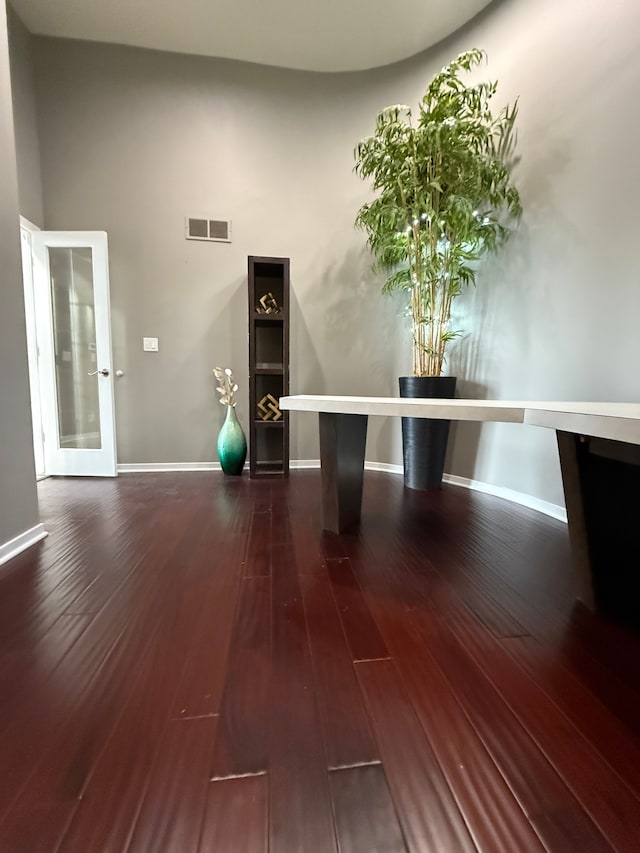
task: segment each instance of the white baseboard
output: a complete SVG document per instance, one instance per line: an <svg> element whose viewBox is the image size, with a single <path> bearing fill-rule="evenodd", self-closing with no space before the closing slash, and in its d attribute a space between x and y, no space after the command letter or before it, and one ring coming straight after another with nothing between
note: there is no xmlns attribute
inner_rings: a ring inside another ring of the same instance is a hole
<svg viewBox="0 0 640 853"><path fill-rule="evenodd" d="M566 523L567 517L565 508L512 489L445 473L443 477L444 482L501 498L537 511ZM220 463L214 462L207 463L130 463L118 465L118 473L188 472L221 471ZM403 475L403 465L366 461L364 469L397 475ZM290 470L320 469L320 459L290 460Z"/></svg>
<svg viewBox="0 0 640 853"><path fill-rule="evenodd" d="M403 475L403 466L395 464L376 462L365 462L365 470L369 470L388 473Z"/></svg>
<svg viewBox="0 0 640 853"><path fill-rule="evenodd" d="M301 460L290 460L290 469L320 469L320 459L303 459Z"/></svg>
<svg viewBox="0 0 640 853"><path fill-rule="evenodd" d="M445 473L443 477L444 482L502 498L540 512L566 523L567 519L566 509L561 506L512 489Z"/></svg>
<svg viewBox="0 0 640 853"><path fill-rule="evenodd" d="M195 463L128 463L118 464L117 469L118 473L145 473L168 472L193 472L220 471L222 466L217 462Z"/></svg>
<svg viewBox="0 0 640 853"><path fill-rule="evenodd" d="M203 472L220 471L221 467L219 463L215 462L208 462L206 463L124 463L117 466L118 473L143 473L166 472ZM306 460L290 460L290 469L320 469L320 459L312 459Z"/></svg>
<svg viewBox="0 0 640 853"><path fill-rule="evenodd" d="M1 565L44 538L48 535L42 523L40 523L18 535L18 536L0 545L0 565Z"/></svg>
<svg viewBox="0 0 640 853"><path fill-rule="evenodd" d="M373 462L365 461L365 469L387 473L400 474L404 473L402 465L396 465L387 463ZM290 469L320 469L320 459L307 459L305 460L290 460Z"/></svg>

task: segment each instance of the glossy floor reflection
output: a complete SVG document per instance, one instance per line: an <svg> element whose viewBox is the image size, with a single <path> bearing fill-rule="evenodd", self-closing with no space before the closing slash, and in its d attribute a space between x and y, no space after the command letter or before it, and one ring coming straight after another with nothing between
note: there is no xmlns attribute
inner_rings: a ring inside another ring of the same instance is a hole
<svg viewBox="0 0 640 853"><path fill-rule="evenodd" d="M0 843L1 853L198 853L430 851L638 851L640 816L640 638L637 633L587 612L573 601L566 526L529 510L453 487L426 494L404 490L400 477L366 472L362 527L350 536L319 533L320 472L296 472L287 481L226 478L218 473L124 475L113 481L50 479L39 484L42 516L50 536L2 568L0 575Z"/></svg>

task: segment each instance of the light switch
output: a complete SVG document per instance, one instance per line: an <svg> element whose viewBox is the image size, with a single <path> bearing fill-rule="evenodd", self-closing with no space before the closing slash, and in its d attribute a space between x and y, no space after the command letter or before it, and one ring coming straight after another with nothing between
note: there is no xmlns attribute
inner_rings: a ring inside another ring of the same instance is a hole
<svg viewBox="0 0 640 853"><path fill-rule="evenodd" d="M158 352L158 337L143 337L143 351L150 352Z"/></svg>

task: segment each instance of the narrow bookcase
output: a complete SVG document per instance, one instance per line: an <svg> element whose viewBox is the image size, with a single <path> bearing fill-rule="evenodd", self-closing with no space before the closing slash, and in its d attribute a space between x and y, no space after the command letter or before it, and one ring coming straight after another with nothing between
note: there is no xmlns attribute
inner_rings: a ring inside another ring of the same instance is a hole
<svg viewBox="0 0 640 853"><path fill-rule="evenodd" d="M289 412L280 412L278 405L279 397L289 394L289 258L248 256L249 373L250 411L250 478L271 476L286 477L289 471Z"/></svg>

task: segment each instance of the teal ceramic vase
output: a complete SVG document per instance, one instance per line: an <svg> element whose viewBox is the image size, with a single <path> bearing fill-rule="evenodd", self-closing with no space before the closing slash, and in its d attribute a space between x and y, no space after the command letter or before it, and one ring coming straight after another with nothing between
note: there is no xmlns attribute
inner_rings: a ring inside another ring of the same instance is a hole
<svg viewBox="0 0 640 853"><path fill-rule="evenodd" d="M241 475L246 458L247 448L246 437L238 420L233 406L227 406L227 415L217 438L217 450L219 459L223 472L228 475Z"/></svg>

